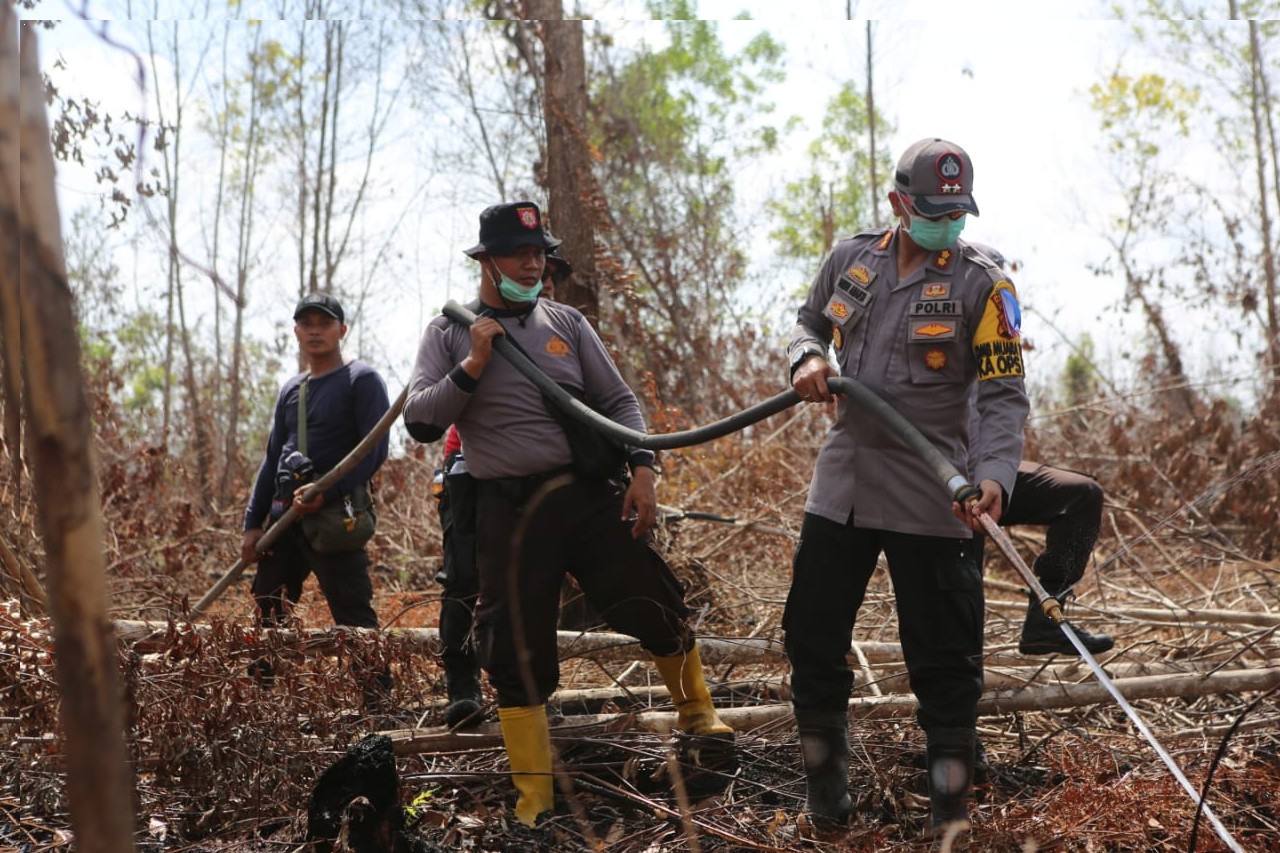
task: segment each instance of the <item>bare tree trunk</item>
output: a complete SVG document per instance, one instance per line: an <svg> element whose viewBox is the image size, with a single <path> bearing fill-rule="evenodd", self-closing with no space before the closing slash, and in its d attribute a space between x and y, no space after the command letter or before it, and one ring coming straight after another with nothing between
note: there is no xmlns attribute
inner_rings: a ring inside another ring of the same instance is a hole
<svg viewBox="0 0 1280 853"><path fill-rule="evenodd" d="M548 218L556 234L564 240L562 253L574 267L574 275L557 289L557 299L578 309L598 326L599 316L598 277L595 259L595 203L599 196L591 170L593 161L586 133L587 95L582 21L564 20L561 0L528 0L527 7L533 18L540 21L545 67L544 117L547 141L547 183L549 195Z"/></svg>
<svg viewBox="0 0 1280 853"><path fill-rule="evenodd" d="M231 500L232 473L239 460L239 425L243 401L242 366L244 358L244 322L249 270L253 254L252 250L255 190L261 151L260 120L262 106L260 49L261 45L261 27L255 28L249 86L249 112L241 174L240 203L237 232L236 269L236 301L228 391L228 424L225 439L225 460L219 488L220 501L226 502ZM229 86L230 82L224 73L223 85ZM231 144L229 137L224 142L223 149ZM229 101L224 104L224 110L229 112Z"/></svg>
<svg viewBox="0 0 1280 853"><path fill-rule="evenodd" d="M870 207L873 223L877 228L881 227L880 208L880 194L878 175L877 126L873 85L873 22L869 20L866 23L866 95L865 99L869 132L870 201Z"/></svg>
<svg viewBox="0 0 1280 853"><path fill-rule="evenodd" d="M209 419L205 416L193 355L191 332L186 320L176 221L180 196L180 146L182 139L183 100L181 70L181 53L179 49L177 24L173 23L172 64L175 111L168 142L162 153L168 191L166 196L168 285L170 308L170 322L167 336L172 339L174 305L178 316L178 329L184 362L183 385L186 398L186 414L195 451L199 489L199 512L206 513L212 508L214 489L214 461ZM164 134L167 130L165 123L165 108L160 89L156 87L157 119ZM147 38L153 77L158 77L151 23L147 24Z"/></svg>
<svg viewBox="0 0 1280 853"><path fill-rule="evenodd" d="M1277 315L1277 266L1272 237L1273 224L1270 211L1267 170L1268 152L1263 138L1264 126L1271 127L1271 105L1258 30L1258 22L1252 19L1248 22L1250 43L1250 115L1252 123L1259 197L1259 210L1265 295L1266 333L1266 366L1271 379L1280 378L1280 319ZM1280 394L1280 384L1273 381L1269 385L1271 395ZM1276 152L1274 132L1271 134L1271 160L1273 164Z"/></svg>
<svg viewBox="0 0 1280 853"><path fill-rule="evenodd" d="M115 640L107 615L100 504L91 449L90 415L80 366L80 346L65 269L54 183L54 167L37 52L35 23L21 28L21 136L24 159L20 175L20 206L24 376L28 402L26 409L39 521L46 551L62 719L66 734L67 782L77 849L89 853L133 851L134 786L127 761L123 724L123 703L115 665ZM0 38L13 39L13 12L7 3L0 12ZM0 74L12 72L12 65L1 65ZM5 180L0 185L6 191L13 181ZM13 209L11 197L2 206Z"/></svg>
<svg viewBox="0 0 1280 853"><path fill-rule="evenodd" d="M19 76L11 71L19 66L15 19L7 4L0 14L0 81L3 85L0 95L0 168L5 182L0 191L7 202L0 211L0 323L0 368L0 390L3 407L3 446L10 456L7 490L9 494L18 494L22 480L22 425L20 286L18 277L19 261L19 233L16 203L19 196L18 181L20 160L19 127Z"/></svg>

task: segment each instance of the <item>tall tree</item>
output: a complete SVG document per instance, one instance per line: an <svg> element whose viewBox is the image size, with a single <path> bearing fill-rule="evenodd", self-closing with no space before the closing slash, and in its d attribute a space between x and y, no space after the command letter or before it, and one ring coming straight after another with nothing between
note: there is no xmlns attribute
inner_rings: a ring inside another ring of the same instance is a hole
<svg viewBox="0 0 1280 853"><path fill-rule="evenodd" d="M1167 399L1175 414L1193 418L1201 408L1184 366L1181 345L1167 316L1168 296L1179 292L1194 264L1206 257L1192 245L1204 246L1203 234L1169 234L1170 222L1193 206L1209 200L1208 189L1182 177L1168 166L1165 146L1186 138L1196 93L1159 75L1147 74L1135 79L1115 72L1107 82L1092 87L1092 104L1099 117L1123 201L1122 209L1110 221L1106 237L1126 285L1125 298L1140 305L1156 347L1144 374L1163 377L1172 389ZM1186 238L1176 254L1169 249L1176 237Z"/></svg>
<svg viewBox="0 0 1280 853"><path fill-rule="evenodd" d="M1181 169L1196 186L1198 207L1186 211L1204 238L1195 242L1197 255L1183 265L1194 272L1194 280L1182 283L1177 297L1188 304L1201 304L1205 293L1239 312L1229 325L1240 328L1240 343L1256 352L1264 379L1262 393L1280 401L1280 297L1277 266L1280 199L1280 154L1275 127L1280 104L1274 96L1272 79L1280 57L1280 4L1274 0L1227 0L1226 9L1233 20L1212 19L1221 12L1221 5L1200 0L1149 0L1129 18L1135 37L1158 72L1197 96L1200 113L1194 138L1224 158L1224 170ZM1212 175L1231 176L1231 182L1209 185ZM1159 199L1160 203L1178 208L1177 199Z"/></svg>
<svg viewBox="0 0 1280 853"><path fill-rule="evenodd" d="M867 142L874 126L887 127L886 119L876 116L871 122L872 109L858 92L856 83L849 81L828 101L823 117L821 131L808 148L808 170L797 179L786 183L781 193L766 204L778 224L771 233L782 257L811 262L826 253L838 237L847 236L876 223L875 175L878 171L891 172L892 164L882 153L878 163L874 150Z"/></svg>
<svg viewBox="0 0 1280 853"><path fill-rule="evenodd" d="M561 0L527 0L528 12L541 23L540 32L544 55L545 83L543 106L546 135L546 183L549 201L548 218L558 236L564 240L563 253L574 266L574 276L557 290L557 298L579 309L594 322L598 322L599 304L595 255L599 192L592 168L596 160L588 138L586 65L582 20L564 20Z"/></svg>
<svg viewBox="0 0 1280 853"><path fill-rule="evenodd" d="M345 297L350 317L359 317L370 286L370 269L342 274L353 253L376 258L392 233L380 233L372 246L362 244L358 224L377 185L373 167L403 90L405 77L388 73L388 54L395 31L388 23L331 18L338 5L327 0L300 0L304 20L289 22L291 53L281 55L273 69L285 93L278 108L271 111L270 122L280 151L292 159L294 172L292 183L293 232L296 251L296 295L318 290L333 292ZM281 0L282 11L292 9L296 0Z"/></svg>
<svg viewBox="0 0 1280 853"><path fill-rule="evenodd" d="M601 50L593 92L595 147L609 153L596 168L612 220L606 241L633 277L620 292L606 327L619 336L622 355L632 372L646 378L661 400L695 419L722 414L747 404L738 387L724 376L756 367L758 328L739 297L746 292L749 258L744 237L753 218L739 209L735 178L749 170L755 157L776 147L778 132L768 121L774 107L765 94L766 85L782 79L782 48L766 35L757 36L738 54L727 53L712 22L693 19L693 5L679 1L651 4L653 15L666 21L663 47L643 46L625 55Z"/></svg>
<svg viewBox="0 0 1280 853"><path fill-rule="evenodd" d="M228 216L234 224L233 247L234 293L230 361L228 365L223 464L218 481L218 498L224 503L231 500L236 472L240 462L241 418L245 408L244 398L246 359L245 321L250 277L257 264L262 238L256 227L258 184L267 156L262 125L263 110L277 98L280 90L269 77L269 54L281 52L279 42L264 41L262 25L252 24L245 59L246 68L231 72L228 55L245 31L245 25L226 22L223 26L221 75L210 92L210 123L207 129L217 146L219 161L209 251L215 277L221 265L221 224ZM216 363L222 365L220 338ZM215 321L215 328L219 333L222 325Z"/></svg>
<svg viewBox="0 0 1280 853"><path fill-rule="evenodd" d="M167 242L166 263L168 324L165 371L164 420L161 442L167 443L170 429L171 395L168 377L173 371L173 341L175 337L181 346L183 357L182 377L185 394L185 412L193 441L197 466L199 508L204 512L212 507L215 479L214 440L201 389L205 383L198 373L187 310L179 247L178 230L181 177L185 167L181 159L181 144L186 132L184 117L193 82L199 74L199 67L183 76L183 63L186 53L182 46L177 22L171 22L166 56L172 71L171 88L172 104L167 103L163 93L166 87L154 86L158 125L156 147L161 153L166 187L164 217L165 238ZM154 37L156 26L148 22L146 28L152 75L158 78L157 53ZM198 67L203 62L210 43L207 39L194 56ZM159 17L158 3L153 6L153 17Z"/></svg>

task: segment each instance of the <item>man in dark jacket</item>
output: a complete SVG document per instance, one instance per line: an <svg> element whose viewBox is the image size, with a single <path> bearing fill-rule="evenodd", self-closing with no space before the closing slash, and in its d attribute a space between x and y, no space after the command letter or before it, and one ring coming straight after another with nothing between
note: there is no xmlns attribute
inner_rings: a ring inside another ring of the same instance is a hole
<svg viewBox="0 0 1280 853"><path fill-rule="evenodd" d="M348 330L342 304L330 294L314 292L300 300L294 312L295 334L308 369L285 382L277 399L271 432L243 521L242 558L248 563L259 562L253 590L263 626L277 626L289 607L300 599L305 579L314 572L335 624L377 628L367 553L363 546L353 550L325 554L315 549L304 533L304 518L333 504L357 510L371 506L368 483L387 457L389 442L386 437L343 478L309 503L301 502L302 485L332 469L371 431L390 406L385 384L375 369L363 361L344 358L340 346ZM270 550L260 557L255 548L269 520L280 517L291 503L305 516L283 531ZM266 662L258 662L255 673L269 681L272 672Z"/></svg>

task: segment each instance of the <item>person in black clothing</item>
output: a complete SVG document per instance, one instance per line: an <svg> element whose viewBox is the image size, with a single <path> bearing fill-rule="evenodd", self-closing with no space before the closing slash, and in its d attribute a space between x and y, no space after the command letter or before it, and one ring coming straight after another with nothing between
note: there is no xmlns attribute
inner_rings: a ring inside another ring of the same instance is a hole
<svg viewBox="0 0 1280 853"><path fill-rule="evenodd" d="M479 678L480 668L473 639L474 613L479 584L475 556L476 539L475 494L476 486L467 466L456 427L452 425L446 435L441 467L436 471L437 505L442 533L443 566L435 578L443 588L439 625L448 701L444 715L445 725L451 728L465 728L477 725L482 721L483 698ZM554 248L547 252L541 298L555 299L555 285L572 274L572 265Z"/></svg>
<svg viewBox="0 0 1280 853"><path fill-rule="evenodd" d="M1082 577L1100 530L1104 491L1097 481L1087 475L1059 467L1024 459L1019 464L1011 497L1000 520L1001 527L1025 524L1047 526L1045 548L1034 564L1034 573L1046 591L1066 607L1072 588ZM1045 615L1032 593L1019 644L1019 651L1026 655L1079 654L1059 626ZM1111 650L1115 641L1107 634L1095 634L1073 625L1073 629L1087 650L1094 655ZM970 242L972 246L1002 268L1006 268L1006 259L1000 251L988 245ZM975 416L971 421L971 431L978 429Z"/></svg>
<svg viewBox="0 0 1280 853"><path fill-rule="evenodd" d="M345 360L340 345L348 330L342 304L330 294L312 292L296 305L294 332L309 369L285 381L277 400L271 432L243 521L242 557L246 563L259 563L252 587L262 626L276 626L300 598L305 579L314 572L336 625L378 628L378 620L373 607L368 555L364 548L338 553L319 553L312 547L299 522L284 530L269 551L259 556L255 548L268 522L282 516L290 501L305 516L319 511L324 505L353 498L366 504L369 481L388 456L389 441L386 437L348 474L308 504L301 501L301 489L288 485L296 472L309 468L317 479L341 461L374 427L390 406L385 383L375 369L361 360ZM305 388L305 453L300 453L299 399ZM270 665L262 660L254 666L255 674L268 683L272 674ZM385 672L378 677L383 689L390 684Z"/></svg>

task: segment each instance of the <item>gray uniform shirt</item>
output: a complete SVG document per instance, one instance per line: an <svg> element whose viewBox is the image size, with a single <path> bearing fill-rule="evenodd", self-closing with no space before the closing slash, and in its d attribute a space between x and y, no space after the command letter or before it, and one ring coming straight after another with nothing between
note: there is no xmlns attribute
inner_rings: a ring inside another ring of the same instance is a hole
<svg viewBox="0 0 1280 853"><path fill-rule="evenodd" d="M972 481L993 480L1012 493L1029 405L1024 386L1015 291L998 267L962 243L935 254L904 280L898 281L895 230L863 233L840 242L825 259L800 310L788 353L793 366L807 352L825 353L834 344L840 374L855 378L890 403ZM842 524L920 535L967 538L972 532L954 517L946 491L928 465L878 419L840 398L836 420L817 459L805 510ZM982 427L972 454L969 447L969 418L973 383L979 385L973 399Z"/></svg>
<svg viewBox="0 0 1280 853"><path fill-rule="evenodd" d="M420 343L403 417L411 432L422 425L438 436L451 423L458 425L471 475L483 479L539 474L569 465L573 459L563 430L547 411L540 391L496 350L477 383L458 367L470 351L469 329L440 315L429 324ZM598 336L580 312L570 306L539 299L528 313L497 311L491 313L542 371L609 419L641 432L647 430L636 397L624 381Z"/></svg>

